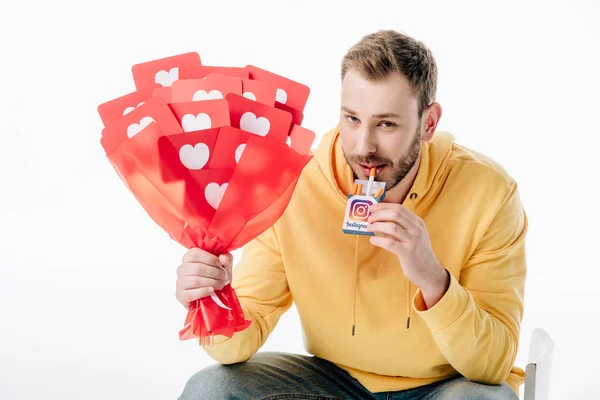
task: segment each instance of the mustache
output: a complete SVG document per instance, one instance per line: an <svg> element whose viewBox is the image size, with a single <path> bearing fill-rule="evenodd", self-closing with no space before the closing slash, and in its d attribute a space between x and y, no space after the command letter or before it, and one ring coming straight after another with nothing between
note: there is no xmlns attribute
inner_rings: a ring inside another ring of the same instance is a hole
<svg viewBox="0 0 600 400"><path fill-rule="evenodd" d="M350 159L355 162L361 164L373 164L378 165L385 164L392 165L393 163L392 161L386 158L377 156L378 155L373 155L365 157L359 156L352 156Z"/></svg>

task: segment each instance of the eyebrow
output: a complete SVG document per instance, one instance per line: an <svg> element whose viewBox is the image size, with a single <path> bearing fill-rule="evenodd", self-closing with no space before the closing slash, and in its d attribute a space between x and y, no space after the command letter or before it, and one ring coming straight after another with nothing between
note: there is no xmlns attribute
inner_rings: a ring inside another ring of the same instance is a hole
<svg viewBox="0 0 600 400"><path fill-rule="evenodd" d="M395 113L383 113L379 114L374 114L371 118L375 119L394 118L402 119L402 118L399 114ZM341 110L349 114L351 114L356 115L357 113L342 105Z"/></svg>

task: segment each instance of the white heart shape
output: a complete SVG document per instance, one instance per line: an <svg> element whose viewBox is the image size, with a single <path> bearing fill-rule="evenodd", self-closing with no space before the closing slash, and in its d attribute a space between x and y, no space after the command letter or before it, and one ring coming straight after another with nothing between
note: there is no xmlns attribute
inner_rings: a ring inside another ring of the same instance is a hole
<svg viewBox="0 0 600 400"><path fill-rule="evenodd" d="M240 144L237 148L235 152L235 158L236 164L240 162L239 161L245 149L246 144Z"/></svg>
<svg viewBox="0 0 600 400"><path fill-rule="evenodd" d="M240 122L240 128L245 131L253 133L263 137L267 135L270 129L270 122L267 118L263 117L257 118L255 114L251 112L247 112L242 115Z"/></svg>
<svg viewBox="0 0 600 400"><path fill-rule="evenodd" d="M254 93L250 92L244 92L242 96L251 100L256 101L256 97Z"/></svg>
<svg viewBox="0 0 600 400"><path fill-rule="evenodd" d="M193 101L200 101L216 99L222 99L223 97L222 93L218 90L212 90L209 92L204 91L206 90L199 90L194 93L193 97Z"/></svg>
<svg viewBox="0 0 600 400"><path fill-rule="evenodd" d="M126 108L123 112L123 116L127 115L129 113L134 110L138 107L144 104L144 102L140 102L137 106L130 106Z"/></svg>
<svg viewBox="0 0 600 400"><path fill-rule="evenodd" d="M140 121L138 125L138 123L134 123L128 126L127 131L127 135L130 139L134 136L150 124L150 123L155 122L153 118L151 117L143 117Z"/></svg>
<svg viewBox="0 0 600 400"><path fill-rule="evenodd" d="M288 146L289 148L291 145L291 137L289 136L287 136L286 143Z"/></svg>
<svg viewBox="0 0 600 400"><path fill-rule="evenodd" d="M276 94L276 101L281 102L279 103L285 104L287 101L288 96L286 91L284 89L278 88Z"/></svg>
<svg viewBox="0 0 600 400"><path fill-rule="evenodd" d="M223 183L225 184L219 186L218 184L213 182L207 185L205 189L205 195L206 199L210 206L216 210L218 207L228 186L228 183Z"/></svg>
<svg viewBox="0 0 600 400"><path fill-rule="evenodd" d="M180 160L185 167L191 170L199 170L203 168L208 161L210 153L208 146L204 143L198 143L194 146L187 144L180 148L179 155Z"/></svg>
<svg viewBox="0 0 600 400"><path fill-rule="evenodd" d="M211 119L209 115L205 113L200 113L195 116L192 114L185 114L182 119L182 127L184 132L199 131L197 130L209 129L212 127L212 123Z"/></svg>
<svg viewBox="0 0 600 400"><path fill-rule="evenodd" d="M155 75L155 83L161 84L164 87L168 87L172 86L173 82L178 80L179 67L172 67L169 71L163 70L158 71Z"/></svg>

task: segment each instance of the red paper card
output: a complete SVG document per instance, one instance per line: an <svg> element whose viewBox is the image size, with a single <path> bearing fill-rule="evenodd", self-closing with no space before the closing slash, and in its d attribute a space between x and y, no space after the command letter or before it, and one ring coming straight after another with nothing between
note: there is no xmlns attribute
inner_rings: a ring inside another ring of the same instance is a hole
<svg viewBox="0 0 600 400"><path fill-rule="evenodd" d="M303 127L298 125L293 125L289 136L287 140L288 145L294 150L303 155L309 154L312 145L316 137L314 132Z"/></svg>
<svg viewBox="0 0 600 400"><path fill-rule="evenodd" d="M200 67L202 66L199 54L195 52L191 52L137 64L132 67L132 72L136 88L138 89L149 87L158 84L164 87L172 86L172 83L180 79L191 79L200 77Z"/></svg>
<svg viewBox="0 0 600 400"><path fill-rule="evenodd" d="M196 183L202 188L202 195L198 197L188 194L186 197L186 204L191 203L193 208L197 207L195 203L199 201L203 201L209 206L207 212L203 213L206 216L210 215L211 220L215 212L218 208L227 188L233 172L233 170L219 170L207 169L209 170L191 171L191 176ZM203 228L208 226L202 222Z"/></svg>
<svg viewBox="0 0 600 400"><path fill-rule="evenodd" d="M275 106L276 88L270 84L262 81L247 79L242 80L243 97L260 102L271 107Z"/></svg>
<svg viewBox="0 0 600 400"><path fill-rule="evenodd" d="M216 141L219 128L198 132L192 132L161 137L158 142L161 170L161 182L169 182L177 180L182 180L186 183L184 192L175 193L171 191L167 193L171 202L182 208L182 215L187 222L194 227L199 225L203 230L208 226L220 202L233 171L229 170L214 170L208 169L208 160L212 157L211 153Z"/></svg>
<svg viewBox="0 0 600 400"><path fill-rule="evenodd" d="M219 90L223 94L223 98L227 96L227 94L232 93L242 95L242 80L238 77L226 75L218 73L210 73L205 81L205 91ZM201 97L193 101L204 100L206 99L197 92L195 94L196 98L199 94Z"/></svg>
<svg viewBox="0 0 600 400"><path fill-rule="evenodd" d="M209 165L209 169L235 169L245 149L245 145L251 133L232 127L222 127L219 133Z"/></svg>
<svg viewBox="0 0 600 400"><path fill-rule="evenodd" d="M173 88L172 103L223 99L228 93L242 94L242 82L239 78L218 74L211 75L203 79L181 80L174 83Z"/></svg>
<svg viewBox="0 0 600 400"><path fill-rule="evenodd" d="M207 100L222 99L224 97L220 91L216 90L206 92L206 77L199 79L193 79L179 80L173 83L172 90L172 103L187 102L193 101L194 95L198 90L205 90L206 94Z"/></svg>
<svg viewBox="0 0 600 400"><path fill-rule="evenodd" d="M301 112L303 111L309 95L310 91L309 87L300 83L252 65L247 65L245 68L249 71L251 79L264 81L273 85L277 88L276 97L276 101L289 106Z"/></svg>
<svg viewBox="0 0 600 400"><path fill-rule="evenodd" d="M217 73L230 76L237 77L241 79L249 79L249 72L245 68L239 67L215 66L202 66L200 69L201 77L205 77L213 73Z"/></svg>
<svg viewBox="0 0 600 400"><path fill-rule="evenodd" d="M150 99L143 104L103 129L102 134L101 143L107 153L111 152L123 142L136 135L146 127L153 122L157 123L159 129L166 135L184 132L164 99L156 97Z"/></svg>
<svg viewBox="0 0 600 400"><path fill-rule="evenodd" d="M285 141L290 130L292 117L290 113L256 102L235 94L228 94L225 99L229 102L230 117L232 126L257 135L281 142Z"/></svg>
<svg viewBox="0 0 600 400"><path fill-rule="evenodd" d="M185 132L221 127L222 126L230 126L229 105L226 99L220 99L216 100L211 100L195 102L186 102L169 104L170 108Z"/></svg>
<svg viewBox="0 0 600 400"><path fill-rule="evenodd" d="M98 106L97 110L105 127L132 111L152 97L154 87L150 87L148 88L139 90L104 103Z"/></svg>
<svg viewBox="0 0 600 400"><path fill-rule="evenodd" d="M209 168L209 163L212 158L220 129L214 128L201 131L196 131L166 136L159 139L158 144L161 160L179 160L179 162L171 161L167 164L161 165L162 177L165 182L184 179L193 171L205 170Z"/></svg>
<svg viewBox="0 0 600 400"><path fill-rule="evenodd" d="M184 190L177 193L170 193L174 197L171 201L177 204L185 221L193 228L198 240L204 235L206 230L213 218L227 188L233 171L231 170L199 170L188 173L184 180L185 183ZM180 164L179 157L172 159L161 159L160 162L168 167L173 163Z"/></svg>
<svg viewBox="0 0 600 400"><path fill-rule="evenodd" d="M157 87L159 88L155 88L153 92L152 97L160 97L164 99L167 103L171 103L172 99L172 87Z"/></svg>
<svg viewBox="0 0 600 400"><path fill-rule="evenodd" d="M301 125L303 121L304 116L302 112L289 106L285 104L280 103L276 101L274 107L287 112L289 112L292 116L292 124Z"/></svg>

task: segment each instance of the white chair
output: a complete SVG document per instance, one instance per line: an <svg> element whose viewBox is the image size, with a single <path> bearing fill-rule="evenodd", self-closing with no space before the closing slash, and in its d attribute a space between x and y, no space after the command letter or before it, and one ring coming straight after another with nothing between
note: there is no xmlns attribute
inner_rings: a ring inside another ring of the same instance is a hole
<svg viewBox="0 0 600 400"><path fill-rule="evenodd" d="M531 341L529 352L529 359L525 371L526 375L524 389L524 400L548 400L548 396L551 377L551 369L554 344L551 338L543 329L538 328L533 331Z"/></svg>

